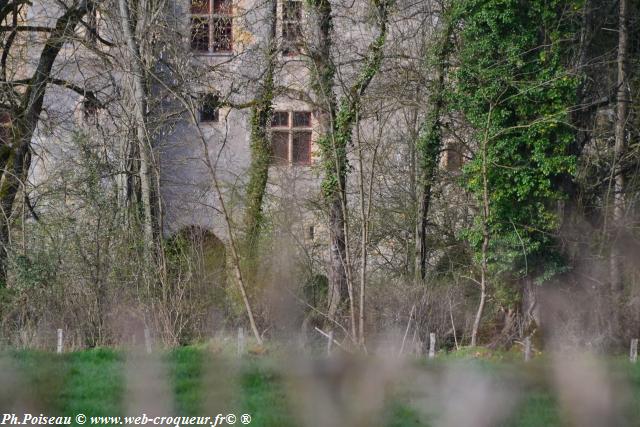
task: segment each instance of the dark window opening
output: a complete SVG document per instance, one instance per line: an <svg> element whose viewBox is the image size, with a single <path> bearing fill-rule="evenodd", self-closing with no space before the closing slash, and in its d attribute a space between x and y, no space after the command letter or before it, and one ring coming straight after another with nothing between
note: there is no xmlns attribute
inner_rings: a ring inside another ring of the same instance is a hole
<svg viewBox="0 0 640 427"><path fill-rule="evenodd" d="M283 21L301 21L301 7L302 3L299 1L285 1L283 4Z"/></svg>
<svg viewBox="0 0 640 427"><path fill-rule="evenodd" d="M232 11L232 5L231 0L213 0L213 10L214 14L227 15L231 15Z"/></svg>
<svg viewBox="0 0 640 427"><path fill-rule="evenodd" d="M83 119L86 124L90 124L97 125L98 119L98 104L96 100L91 98L84 98L82 102L82 109Z"/></svg>
<svg viewBox="0 0 640 427"><path fill-rule="evenodd" d="M288 127L289 125L289 112L283 111L275 111L272 115L271 126L274 127Z"/></svg>
<svg viewBox="0 0 640 427"><path fill-rule="evenodd" d="M294 131L292 141L292 163L295 164L305 165L311 163L311 131Z"/></svg>
<svg viewBox="0 0 640 427"><path fill-rule="evenodd" d="M446 166L448 171L459 171L462 167L462 157L461 153L453 149L448 149L446 159L447 164Z"/></svg>
<svg viewBox="0 0 640 427"><path fill-rule="evenodd" d="M208 94L203 97L202 105L200 111L200 122L219 122L219 99L217 95L213 94Z"/></svg>
<svg viewBox="0 0 640 427"><path fill-rule="evenodd" d="M309 112L293 112L293 127L310 127L311 125L311 113Z"/></svg>
<svg viewBox="0 0 640 427"><path fill-rule="evenodd" d="M192 18L191 23L191 49L195 51L203 52L207 52L209 49L209 24L206 18Z"/></svg>
<svg viewBox="0 0 640 427"><path fill-rule="evenodd" d="M275 130L272 134L272 163L278 165L284 165L288 164L289 136L288 132L275 132Z"/></svg>
<svg viewBox="0 0 640 427"><path fill-rule="evenodd" d="M301 53L302 43L302 28L301 24L302 16L302 2L288 0L283 2L282 17L282 51L285 56L292 56Z"/></svg>
<svg viewBox="0 0 640 427"><path fill-rule="evenodd" d="M223 18L217 17L213 19L213 30L214 32L213 37L212 48L214 52L224 52L232 50L232 22L231 18Z"/></svg>

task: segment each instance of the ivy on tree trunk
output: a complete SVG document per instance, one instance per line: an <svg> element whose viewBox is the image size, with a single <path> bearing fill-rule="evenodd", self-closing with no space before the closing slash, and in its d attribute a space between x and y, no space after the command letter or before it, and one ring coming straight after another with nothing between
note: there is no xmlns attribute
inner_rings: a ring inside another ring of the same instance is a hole
<svg viewBox="0 0 640 427"><path fill-rule="evenodd" d="M244 214L246 231L245 246L250 270L255 270L256 256L263 224L263 204L268 180L270 161L272 152L270 136L268 131L272 113L272 108L274 97L274 77L277 61L277 49L276 34L277 4L276 0L272 0L270 4L270 33L267 43L266 56L266 68L259 94L251 113L250 147L251 155L251 162L249 170L249 180L246 192L246 209ZM249 279L254 275L250 274Z"/></svg>
<svg viewBox="0 0 640 427"><path fill-rule="evenodd" d="M324 108L323 133L318 140L322 155L324 177L322 183L322 192L329 214L330 242L329 302L328 311L329 323L334 322L341 303L346 297L349 301L350 328L355 339L357 335L353 291L350 286L347 271L348 262L346 236L346 193L348 162L347 149L351 141L354 123L360 108L361 99L372 80L380 69L383 57L383 50L387 36L388 12L391 3L387 0L373 0L372 4L377 12L378 35L368 47L366 60L358 74L356 81L338 104L334 91L335 71L330 54L332 23L331 6L328 0L310 0L310 4L318 16L320 32L319 48L311 53L313 64L313 87L317 100Z"/></svg>

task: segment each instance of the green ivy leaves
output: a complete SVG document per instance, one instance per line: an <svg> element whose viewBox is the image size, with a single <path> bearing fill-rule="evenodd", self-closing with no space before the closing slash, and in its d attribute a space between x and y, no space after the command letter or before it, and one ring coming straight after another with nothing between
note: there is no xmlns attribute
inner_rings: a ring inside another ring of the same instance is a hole
<svg viewBox="0 0 640 427"><path fill-rule="evenodd" d="M460 64L454 75L455 82L451 97L454 110L461 113L472 126L473 140L477 143L487 134L487 176L490 204L491 262L494 272L503 272L529 264L520 274L535 274L546 277L549 270L558 271L557 255L553 250L553 235L558 225L554 203L564 197L557 184L561 177L574 173L576 158L567 152L575 133L567 123L568 111L574 101L578 80L565 69L562 56L566 49L563 40L570 40L573 29L564 15L566 1L552 0L531 0L524 2L513 0L462 0L457 3L454 14L460 23L461 33ZM464 168L464 183L467 189L481 197L483 193L481 159L479 155ZM465 233L473 247L480 251L481 240L480 225L475 225Z"/></svg>

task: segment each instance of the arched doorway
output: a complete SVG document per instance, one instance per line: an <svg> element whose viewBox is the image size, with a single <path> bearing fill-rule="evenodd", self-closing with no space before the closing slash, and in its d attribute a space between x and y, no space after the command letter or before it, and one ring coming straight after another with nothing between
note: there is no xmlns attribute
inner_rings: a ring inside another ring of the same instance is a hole
<svg viewBox="0 0 640 427"><path fill-rule="evenodd" d="M173 314L171 323L177 326L179 330L174 331L174 335L179 344L185 344L205 338L215 329L224 306L225 296L226 274L225 268L226 250L224 243L212 232L202 227L191 225L182 228L167 240L167 269L169 276L168 284Z"/></svg>

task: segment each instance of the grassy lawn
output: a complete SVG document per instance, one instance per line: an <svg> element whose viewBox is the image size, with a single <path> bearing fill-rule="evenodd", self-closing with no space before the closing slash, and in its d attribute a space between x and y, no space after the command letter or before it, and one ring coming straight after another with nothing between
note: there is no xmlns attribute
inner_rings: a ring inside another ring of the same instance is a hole
<svg viewBox="0 0 640 427"><path fill-rule="evenodd" d="M111 350L99 349L83 352L78 352L65 355L63 359L64 375L58 402L58 408L63 415L74 415L79 412L87 414L108 416L118 414L122 405L124 383L122 375L122 355Z"/></svg>
<svg viewBox="0 0 640 427"><path fill-rule="evenodd" d="M240 363L218 360L205 347L183 347L168 352L163 357L172 391L173 408L167 408L166 415L214 415L218 413L252 414L252 426L269 427L293 427L298 425L285 390L284 380L270 364L268 358L245 357ZM8 354L17 378L15 393L2 395L2 409L18 411L27 402L31 412L52 415L72 415L83 413L89 416L107 415L123 415L125 357L121 352L105 349L95 349L58 356L47 353L28 351L16 351ZM563 426L553 394L539 383L527 390L510 418L499 427L538 427ZM380 425L384 427L408 427L429 426L428 420L409 404L410 396L401 397L398 393L388 404ZM613 363L616 374L626 378L632 389L634 406L640 414L640 367L621 361ZM518 371L518 367L509 362L480 362L479 367L488 375L499 375L502 370ZM205 372L206 362L219 367L220 371L209 373ZM228 392L223 399L210 390L228 388ZM211 409L210 402L224 402L216 411ZM438 367L422 365L418 368L437 370ZM451 361L442 361L442 367ZM208 389L207 383L216 385ZM227 373L226 383L223 377Z"/></svg>
<svg viewBox="0 0 640 427"><path fill-rule="evenodd" d="M74 415L80 412L97 416L117 415L121 412L124 381L122 377L123 356L116 351L104 349L97 349L80 352L68 353L60 356L42 352L23 351L9 353L9 360L16 375L15 394L4 398L3 407L5 411L12 410L18 413L25 412L24 408L28 408L29 413L38 414L43 413L49 416L58 415Z"/></svg>
<svg viewBox="0 0 640 427"><path fill-rule="evenodd" d="M167 356L166 361L169 369L170 381L173 387L175 411L179 414L203 414L203 407L202 394L203 386L203 351L193 347L184 347L171 351Z"/></svg>

